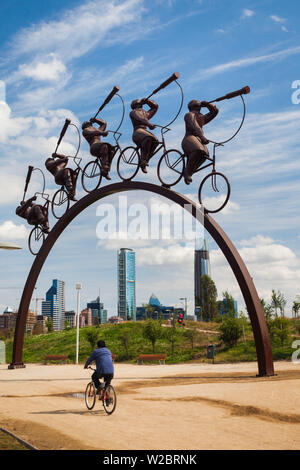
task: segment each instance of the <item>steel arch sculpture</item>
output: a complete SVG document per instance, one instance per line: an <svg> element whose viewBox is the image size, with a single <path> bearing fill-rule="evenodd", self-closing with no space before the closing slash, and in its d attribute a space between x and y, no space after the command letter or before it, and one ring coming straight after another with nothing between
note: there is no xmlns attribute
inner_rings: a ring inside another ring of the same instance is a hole
<svg viewBox="0 0 300 470"><path fill-rule="evenodd" d="M185 196L158 185L143 182L131 181L110 184L96 190L82 198L68 210L64 216L56 223L41 248L34 261L26 281L20 303L14 338L12 362L8 367L12 369L25 366L22 359L25 326L30 302L38 277L46 259L53 246L61 234L74 218L90 205L107 196L126 191L141 190L159 194L184 208L191 207L191 214L204 222L204 226L220 248L227 260L235 276L243 295L253 330L256 348L259 376L274 376L274 370L272 352L269 335L261 303L251 277L244 263L237 250L226 234L210 215L202 213L200 207Z"/></svg>

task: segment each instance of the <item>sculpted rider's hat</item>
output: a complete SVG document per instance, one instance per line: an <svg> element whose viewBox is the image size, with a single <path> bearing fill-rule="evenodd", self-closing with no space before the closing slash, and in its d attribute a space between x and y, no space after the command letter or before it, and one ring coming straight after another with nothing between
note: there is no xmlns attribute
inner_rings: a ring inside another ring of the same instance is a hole
<svg viewBox="0 0 300 470"><path fill-rule="evenodd" d="M196 108L201 108L202 106L201 107L201 103L200 101L195 99L196 100L191 100L188 104L188 108L190 111Z"/></svg>
<svg viewBox="0 0 300 470"><path fill-rule="evenodd" d="M90 121L86 121L82 123L82 129L86 129L84 128L91 126L91 122Z"/></svg>
<svg viewBox="0 0 300 470"><path fill-rule="evenodd" d="M142 100L138 99L134 100L131 102L131 108L134 109L139 105L140 105Z"/></svg>

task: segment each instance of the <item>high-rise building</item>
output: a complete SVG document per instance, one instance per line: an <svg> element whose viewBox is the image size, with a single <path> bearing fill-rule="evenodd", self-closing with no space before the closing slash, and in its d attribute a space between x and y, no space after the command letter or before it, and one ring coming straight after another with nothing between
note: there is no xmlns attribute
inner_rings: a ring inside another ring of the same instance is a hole
<svg viewBox="0 0 300 470"><path fill-rule="evenodd" d="M208 243L207 239L203 238L199 238L195 241L194 264L194 288L195 310L195 314L198 319L200 313L201 299L201 278L203 275L207 275L211 278L211 268L209 256Z"/></svg>
<svg viewBox="0 0 300 470"><path fill-rule="evenodd" d="M91 314L92 324L94 325L99 324L103 324L107 322L107 310L104 309L104 305L100 301L100 297L99 295L96 299L88 303L87 304L87 309L91 309Z"/></svg>
<svg viewBox="0 0 300 470"><path fill-rule="evenodd" d="M125 320L130 319L136 321L136 287L135 264L135 253L132 249L126 248L121 248L118 252L118 316Z"/></svg>
<svg viewBox="0 0 300 470"><path fill-rule="evenodd" d="M55 279L52 281L52 285L46 294L46 300L42 302L42 315L45 316L51 317L53 322L53 328L55 331L64 329L65 319L65 282L60 280Z"/></svg>

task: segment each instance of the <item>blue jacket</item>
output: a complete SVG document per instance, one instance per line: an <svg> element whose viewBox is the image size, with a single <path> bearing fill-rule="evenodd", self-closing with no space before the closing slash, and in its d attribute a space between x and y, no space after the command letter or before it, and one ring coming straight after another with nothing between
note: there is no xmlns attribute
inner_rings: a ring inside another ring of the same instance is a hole
<svg viewBox="0 0 300 470"><path fill-rule="evenodd" d="M114 374L114 368L112 360L112 356L110 350L105 347L104 347L94 350L93 352L87 360L85 364L86 368L91 362L95 361L96 363L96 368L98 375L109 374Z"/></svg>

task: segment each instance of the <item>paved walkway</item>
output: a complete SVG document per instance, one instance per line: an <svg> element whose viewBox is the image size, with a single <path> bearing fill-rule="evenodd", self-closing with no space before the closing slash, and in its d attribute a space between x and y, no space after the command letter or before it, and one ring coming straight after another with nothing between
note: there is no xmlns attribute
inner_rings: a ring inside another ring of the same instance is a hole
<svg viewBox="0 0 300 470"><path fill-rule="evenodd" d="M83 365L46 365L28 364L25 369L8 370L6 365L0 365L0 425L13 432L40 449L233 449L298 449L300 444L300 365L289 362L277 362L275 366L276 377L257 378L257 363L222 364L138 365L116 364L114 384L118 394L117 408L113 415L107 417L99 401L92 412L86 409L82 395L89 380L91 371L83 369Z"/></svg>

